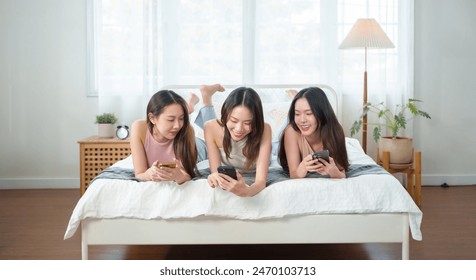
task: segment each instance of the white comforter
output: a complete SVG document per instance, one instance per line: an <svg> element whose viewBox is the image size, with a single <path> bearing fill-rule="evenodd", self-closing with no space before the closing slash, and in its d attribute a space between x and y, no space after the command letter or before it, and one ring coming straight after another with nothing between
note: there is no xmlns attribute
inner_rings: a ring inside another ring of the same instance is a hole
<svg viewBox="0 0 476 280"><path fill-rule="evenodd" d="M204 179L188 182L182 185L171 182L138 182L122 180L100 179L93 182L77 204L73 212L64 237L66 239L72 237L83 219L92 218L126 218L149 219L191 218L203 215L241 219L253 219L278 218L286 216L331 213L409 213L409 221L412 237L416 240L422 240L420 228L422 213L396 178L390 175L363 175L354 178L338 179L324 179L320 178L288 180L276 183L268 187L254 197L246 198L238 197L219 188L211 188ZM361 151L359 143L354 139L347 139L348 152L351 163L375 163ZM116 166L126 167L131 165L129 158L120 162Z"/></svg>

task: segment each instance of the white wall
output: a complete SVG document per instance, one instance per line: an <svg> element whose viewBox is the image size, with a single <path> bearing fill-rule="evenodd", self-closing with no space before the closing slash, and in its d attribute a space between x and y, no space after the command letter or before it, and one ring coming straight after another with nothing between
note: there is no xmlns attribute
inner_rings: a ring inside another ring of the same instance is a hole
<svg viewBox="0 0 476 280"><path fill-rule="evenodd" d="M422 151L423 162L422 166L424 175L423 179L425 184L440 184L444 182L450 184L476 184L476 149L474 145L476 141L476 33L474 29L476 25L476 0L416 0L415 8L415 97L424 100L425 109L432 113L432 120L420 120L415 123L414 132L416 144Z"/></svg>
<svg viewBox="0 0 476 280"><path fill-rule="evenodd" d="M1 0L0 5L0 118L1 122L0 151L0 187L79 187L79 150L77 140L96 133L94 122L97 106L97 99L86 98L86 51L85 47L86 31L85 0L20 1L14 0Z"/></svg>
<svg viewBox="0 0 476 280"><path fill-rule="evenodd" d="M0 0L0 121L0 188L71 187L79 188L79 149L77 141L88 136L96 134L95 116L97 112L97 99L86 97L87 84L86 67L86 13L84 0L20 0ZM476 119L473 107L476 103L476 81L474 77L476 61L476 34L473 29L476 24L474 13L476 9L476 0L417 0L415 6L415 97L425 101L424 109L432 114L432 120L416 121L414 135L416 148L423 152L423 184L439 185L444 182L451 184L476 184L476 149L470 148L476 139L475 125ZM360 97L344 96L344 111L354 102L360 103ZM343 120L347 132L352 120Z"/></svg>

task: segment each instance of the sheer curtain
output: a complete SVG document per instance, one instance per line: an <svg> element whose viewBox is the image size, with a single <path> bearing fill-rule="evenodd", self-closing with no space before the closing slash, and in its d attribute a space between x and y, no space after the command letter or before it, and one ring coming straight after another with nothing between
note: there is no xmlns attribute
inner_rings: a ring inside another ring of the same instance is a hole
<svg viewBox="0 0 476 280"><path fill-rule="evenodd" d="M145 117L145 108L150 96L164 86L172 84L202 84L206 83L243 84L323 83L331 85L344 95L344 128L357 116L362 98L364 60L363 50L339 50L338 46L358 18L367 17L376 18L395 45L396 49L370 50L368 58L369 100L397 100L413 96L413 0L291 0L180 0L175 1L159 0L106 0L98 1L88 0L89 25L88 32L89 43L90 95L98 95L100 112L115 112L123 123L129 124L135 119Z"/></svg>

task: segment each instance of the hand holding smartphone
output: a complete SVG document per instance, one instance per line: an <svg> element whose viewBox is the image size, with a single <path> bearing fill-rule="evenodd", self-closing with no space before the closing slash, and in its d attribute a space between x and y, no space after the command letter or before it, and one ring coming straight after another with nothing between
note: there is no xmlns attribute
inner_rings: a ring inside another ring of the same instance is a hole
<svg viewBox="0 0 476 280"><path fill-rule="evenodd" d="M228 175L229 176L235 180L237 180L237 174L235 168L231 166L219 166L217 169L218 172L224 174Z"/></svg>
<svg viewBox="0 0 476 280"><path fill-rule="evenodd" d="M321 150L323 151L314 152L312 156L313 159L317 159L321 158L323 159L329 163L330 163L329 156L329 151L327 150Z"/></svg>

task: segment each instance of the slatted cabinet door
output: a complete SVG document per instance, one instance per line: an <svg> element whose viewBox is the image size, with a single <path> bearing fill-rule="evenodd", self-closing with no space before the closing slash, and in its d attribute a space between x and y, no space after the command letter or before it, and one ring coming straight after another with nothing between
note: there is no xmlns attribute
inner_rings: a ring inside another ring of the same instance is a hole
<svg viewBox="0 0 476 280"><path fill-rule="evenodd" d="M96 136L93 136L77 142L80 144L80 194L83 195L92 180L103 170L116 162L125 158L130 155L130 144L129 139L122 140L115 138L100 138Z"/></svg>

